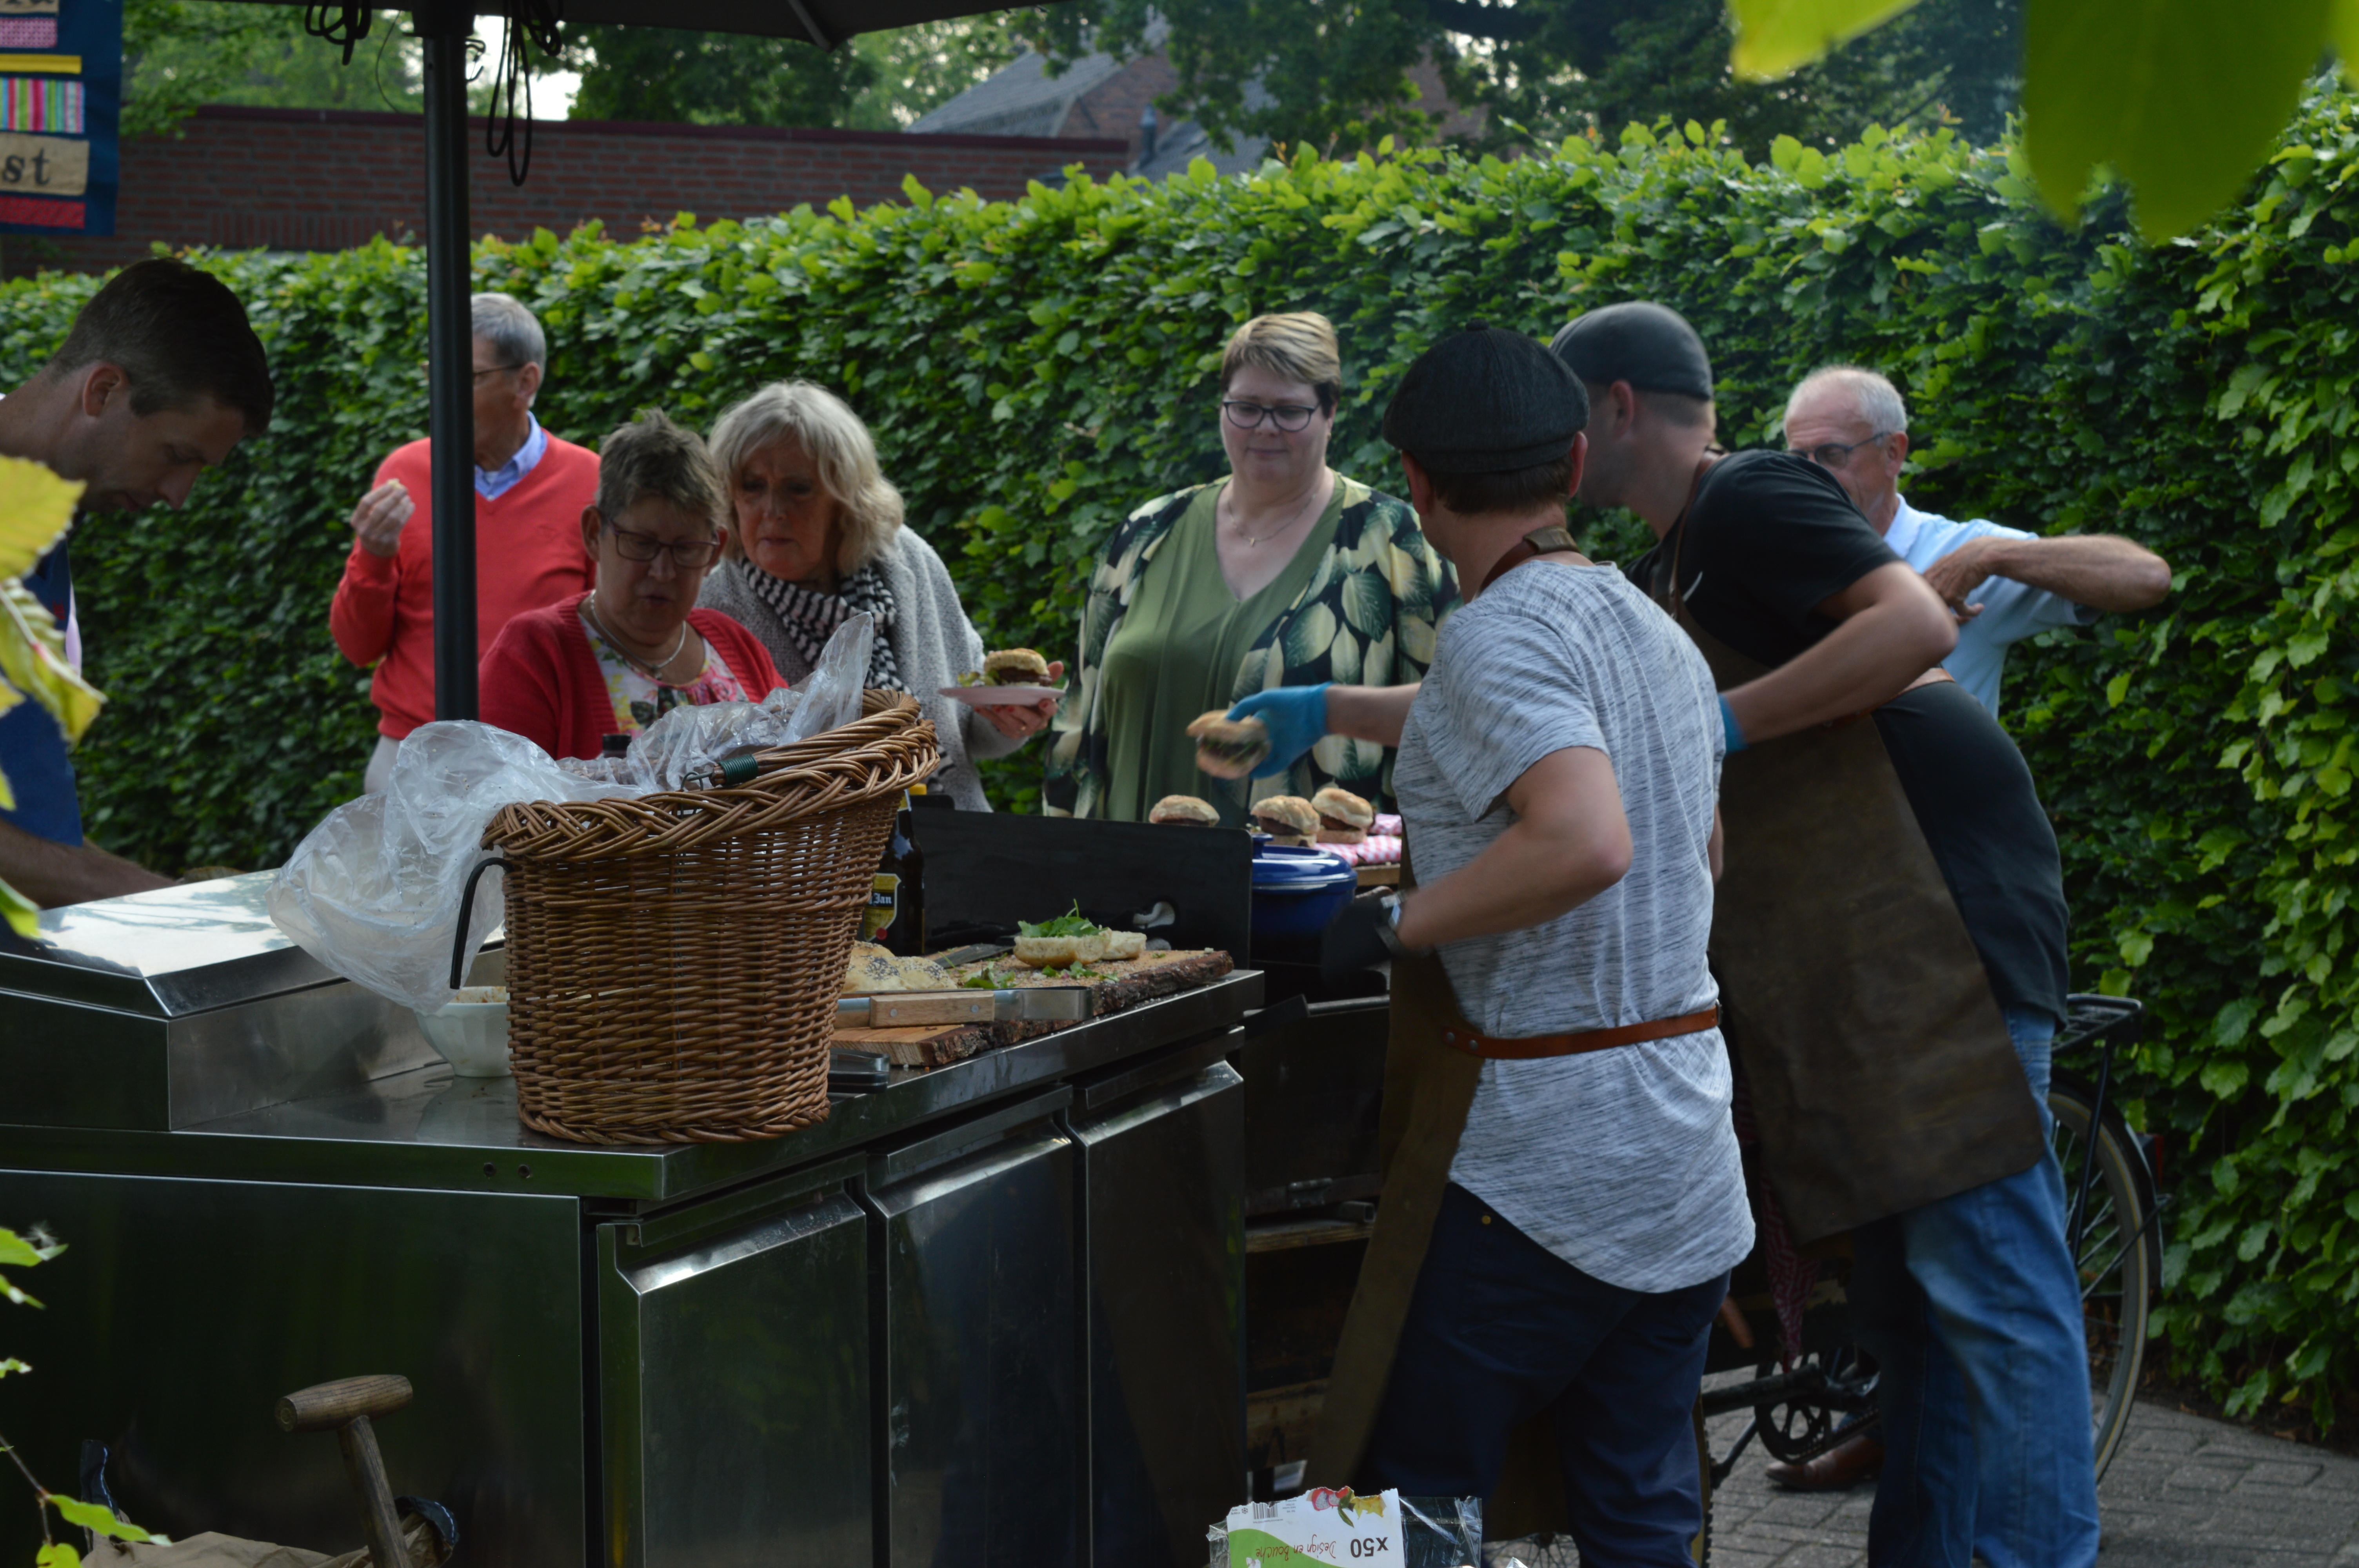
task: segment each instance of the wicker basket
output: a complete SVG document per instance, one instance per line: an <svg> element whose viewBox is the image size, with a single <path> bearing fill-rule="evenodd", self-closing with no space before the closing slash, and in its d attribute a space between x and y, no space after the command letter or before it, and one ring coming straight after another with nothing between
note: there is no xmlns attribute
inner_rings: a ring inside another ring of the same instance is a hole
<svg viewBox="0 0 2359 1568"><path fill-rule="evenodd" d="M841 980L902 792L931 773L939 758L936 736L910 697L870 690L860 719L800 744L762 754L770 770L743 786L586 803L509 805L493 821L483 841L511 862L505 881L511 1060L522 1122L550 1136L600 1144L732 1141L781 1136L825 1119L829 1050Z"/></svg>

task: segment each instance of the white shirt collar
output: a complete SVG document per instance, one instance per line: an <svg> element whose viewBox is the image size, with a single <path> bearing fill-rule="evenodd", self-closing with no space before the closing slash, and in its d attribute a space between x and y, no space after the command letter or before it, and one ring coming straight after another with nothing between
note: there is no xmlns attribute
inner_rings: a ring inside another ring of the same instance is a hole
<svg viewBox="0 0 2359 1568"><path fill-rule="evenodd" d="M475 468L474 483L479 495L485 500L495 500L526 478L545 454L549 437L534 416L527 411L528 432L525 441L509 460L495 471Z"/></svg>

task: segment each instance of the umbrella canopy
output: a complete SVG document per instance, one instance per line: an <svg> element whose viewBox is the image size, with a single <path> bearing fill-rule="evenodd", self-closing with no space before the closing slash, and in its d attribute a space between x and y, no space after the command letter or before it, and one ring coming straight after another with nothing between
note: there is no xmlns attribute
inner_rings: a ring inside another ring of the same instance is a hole
<svg viewBox="0 0 2359 1568"><path fill-rule="evenodd" d="M520 0L478 6L467 0L426 0L408 8L423 49L427 177L429 308L428 313L436 718L471 719L478 715L469 200L468 43L477 19L516 15ZM1006 8L975 0L539 0L533 16L557 15L565 21L745 33L794 38L831 50L855 35ZM302 3L299 0L244 0L255 4Z"/></svg>

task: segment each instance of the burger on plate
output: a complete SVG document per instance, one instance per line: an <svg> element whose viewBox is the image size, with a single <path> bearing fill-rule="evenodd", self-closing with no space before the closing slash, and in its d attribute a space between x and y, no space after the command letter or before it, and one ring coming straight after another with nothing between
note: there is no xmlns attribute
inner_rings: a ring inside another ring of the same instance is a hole
<svg viewBox="0 0 2359 1568"><path fill-rule="evenodd" d="M1219 817L1216 809L1201 798L1185 795L1173 795L1159 799L1149 811L1147 819L1150 824L1207 827L1218 825Z"/></svg>
<svg viewBox="0 0 2359 1568"><path fill-rule="evenodd" d="M1320 815L1307 800L1291 795L1275 795L1255 802L1249 809L1256 828L1270 835L1276 844L1301 846L1310 844L1320 830Z"/></svg>
<svg viewBox="0 0 2359 1568"><path fill-rule="evenodd" d="M986 652L983 663L983 674L987 684L1004 686L1046 686L1050 684L1049 661L1036 650L1020 648Z"/></svg>
<svg viewBox="0 0 2359 1568"><path fill-rule="evenodd" d="M1197 741L1196 763L1201 771L1217 779L1233 780L1245 777L1270 754L1271 744L1267 728L1260 719L1252 717L1232 721L1222 709L1207 711L1190 723L1186 732Z"/></svg>
<svg viewBox="0 0 2359 1568"><path fill-rule="evenodd" d="M1319 816L1318 842L1325 843L1353 844L1364 842L1375 815L1370 802L1339 787L1331 785L1317 792L1310 802Z"/></svg>

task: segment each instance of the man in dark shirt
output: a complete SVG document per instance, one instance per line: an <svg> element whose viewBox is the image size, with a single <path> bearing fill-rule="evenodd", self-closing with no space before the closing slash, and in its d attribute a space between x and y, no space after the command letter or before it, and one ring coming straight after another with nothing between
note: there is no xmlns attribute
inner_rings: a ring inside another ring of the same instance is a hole
<svg viewBox="0 0 2359 1568"><path fill-rule="evenodd" d="M57 353L30 380L0 400L0 453L40 462L63 477L83 482L82 513L182 504L202 470L221 463L240 439L266 428L274 398L266 360L238 298L219 280L177 259L151 258L124 269L85 305ZM55 719L37 703L22 702L0 716L0 770L9 781L15 805L0 811L0 879L45 908L168 886L169 879L84 842L71 757ZM60 541L22 580L64 630L75 620L67 545Z"/></svg>
<svg viewBox="0 0 2359 1568"><path fill-rule="evenodd" d="M2044 1126L2049 1044L2065 1006L2065 912L2056 843L2019 753L1983 707L1936 667L1956 635L1944 604L1882 541L1832 477L1795 455L1756 450L1714 460L1709 362L1689 324L1658 305L1624 305L1589 313L1564 329L1553 345L1588 385L1592 455L1578 499L1639 513L1659 543L1628 569L1633 579L1675 614L1715 665L1730 752L1728 865L1775 861L1783 847L1740 838L1735 805L1745 775L1734 752L1779 744L1795 750L1757 770L1807 821L1813 782L1788 764L1843 751L1846 767L1863 756L1855 734L1837 747L1827 730L1872 715L1875 734L1918 833L1889 841L1932 862L1971 947L1958 946L1988 989L1943 1024L1970 1033L1977 1018L2011 1041L2024 1079L1984 1124L1897 1128L1873 1154L1893 1158L1916 1189L1944 1195L1880 1208L1872 1189L1853 1197L1854 1326L1878 1364L1888 1454L1871 1518L1871 1563L1961 1568L1976 1554L1995 1568L2085 1568L2095 1562L2097 1530L2084 1339L2076 1275L2064 1243L2061 1174L2027 1132L2026 1095ZM1786 884L1802 935L1716 925L1715 951L1726 965L1741 945L1847 941L1863 956L1882 935L1872 923L1908 871L1897 851L1796 866ZM1887 1058L1920 1048L1853 1023L1880 965L1863 957L1847 974L1821 975L1826 1033ZM1908 1166L1906 1141L1923 1131L1926 1142L2001 1162L1995 1177L1943 1186L1935 1154ZM1911 979L1930 976L1936 962L1900 941L1880 966ZM1753 1056L1747 1061L1808 1075L1810 1065ZM1741 1020L1749 999L1732 979L1729 1001ZM1839 1152L1859 1159L1872 1134Z"/></svg>

